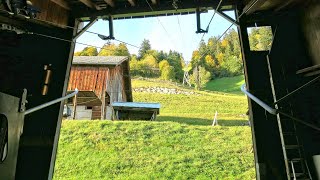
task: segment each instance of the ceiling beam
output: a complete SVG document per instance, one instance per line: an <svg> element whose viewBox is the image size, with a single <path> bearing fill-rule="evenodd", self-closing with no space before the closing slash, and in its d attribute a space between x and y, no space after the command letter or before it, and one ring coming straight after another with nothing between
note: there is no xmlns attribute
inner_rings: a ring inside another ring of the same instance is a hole
<svg viewBox="0 0 320 180"><path fill-rule="evenodd" d="M113 0L104 0L109 6L114 7L115 7L115 4Z"/></svg>
<svg viewBox="0 0 320 180"><path fill-rule="evenodd" d="M267 0L252 0L244 7L243 11L247 13L245 14L251 14L258 10L259 10L260 7L265 3L266 3Z"/></svg>
<svg viewBox="0 0 320 180"><path fill-rule="evenodd" d="M135 0L128 0L128 1L133 8L135 5Z"/></svg>
<svg viewBox="0 0 320 180"><path fill-rule="evenodd" d="M90 0L78 0L87 6L88 7L92 9L101 10L101 8L95 4Z"/></svg>
<svg viewBox="0 0 320 180"><path fill-rule="evenodd" d="M68 3L64 0L52 0L50 1L60 6L65 9L70 10L71 9Z"/></svg>
<svg viewBox="0 0 320 180"><path fill-rule="evenodd" d="M99 20L96 18L93 19L84 27L78 32L77 33L73 38L73 40L75 40L79 37L86 31L96 22Z"/></svg>
<svg viewBox="0 0 320 180"><path fill-rule="evenodd" d="M136 1L136 3L135 9L130 6L125 6L124 8L120 8L104 9L100 11L96 11L93 9L91 9L87 11L83 11L75 10L74 15L75 17L80 18L87 21L91 18L89 17L107 18L107 14L112 14L114 18L115 16L120 17L140 17L149 16L147 17L158 15L164 15L167 13L171 13L171 14L175 13L184 12L190 12L194 13L197 6L198 7L204 7L204 8L208 7L208 9L215 9L219 3L219 1L205 1L203 0L196 4L192 1L187 1L183 4L183 8L180 8L177 10L173 7L171 3L161 3L152 11L149 6L145 3L139 4L139 7ZM232 10L236 7L233 6L234 2L234 0L223 0L222 4L221 5L221 10Z"/></svg>
<svg viewBox="0 0 320 180"><path fill-rule="evenodd" d="M288 6L294 2L294 0L287 0L287 1L281 4L280 3L280 7L276 8L276 11L281 11L279 10L283 9Z"/></svg>

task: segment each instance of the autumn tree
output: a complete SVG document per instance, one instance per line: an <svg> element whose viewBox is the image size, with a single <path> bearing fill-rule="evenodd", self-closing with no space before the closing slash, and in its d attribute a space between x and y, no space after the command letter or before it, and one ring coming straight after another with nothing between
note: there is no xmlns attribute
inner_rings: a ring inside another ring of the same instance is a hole
<svg viewBox="0 0 320 180"><path fill-rule="evenodd" d="M77 51L79 52L75 52L74 55L75 56L80 56L81 52L82 51Z"/></svg>
<svg viewBox="0 0 320 180"><path fill-rule="evenodd" d="M160 78L166 80L174 80L175 78L175 73L174 68L172 65L171 67L167 60L163 60L159 63L159 67L161 75Z"/></svg>
<svg viewBox="0 0 320 180"><path fill-rule="evenodd" d="M124 43L120 43L119 45L111 44L105 44L101 49L98 55L99 56L130 56L130 55L129 51L127 47Z"/></svg>
<svg viewBox="0 0 320 180"><path fill-rule="evenodd" d="M249 37L250 49L254 51L265 51L270 50L273 36L271 28L266 26L266 27L251 28L251 32L249 33Z"/></svg>
<svg viewBox="0 0 320 180"><path fill-rule="evenodd" d="M86 47L82 50L83 51L77 52L73 55L78 56L97 56L98 53L97 48L93 47Z"/></svg>
<svg viewBox="0 0 320 180"><path fill-rule="evenodd" d="M115 48L115 50L114 55L117 56L130 56L129 50L128 49L126 45L127 44L121 43Z"/></svg>
<svg viewBox="0 0 320 180"><path fill-rule="evenodd" d="M117 47L115 44L105 44L101 49L98 55L99 56L113 56L115 53L115 51Z"/></svg>
<svg viewBox="0 0 320 180"><path fill-rule="evenodd" d="M161 71L161 79L168 80L174 80L175 78L175 74L174 67L170 66L164 66Z"/></svg>
<svg viewBox="0 0 320 180"><path fill-rule="evenodd" d="M200 89L205 87L206 83L210 81L211 77L211 73L205 69L206 68L200 66L196 66L193 70L193 72L190 79L192 84L194 85L195 89L200 90Z"/></svg>
<svg viewBox="0 0 320 180"><path fill-rule="evenodd" d="M171 66L170 65L167 60L162 60L159 64L159 68L161 72L163 68L167 66Z"/></svg>

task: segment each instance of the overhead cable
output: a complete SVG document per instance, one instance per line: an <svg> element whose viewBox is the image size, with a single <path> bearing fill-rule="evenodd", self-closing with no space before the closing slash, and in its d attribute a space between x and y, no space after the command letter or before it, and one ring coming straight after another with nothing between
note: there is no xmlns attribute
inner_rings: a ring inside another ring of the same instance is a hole
<svg viewBox="0 0 320 180"><path fill-rule="evenodd" d="M159 24L160 24L166 33L169 39L173 45L173 46L177 47L176 46L170 35L160 20L158 16L156 16L157 19ZM152 12L153 11L154 13L154 10L148 1L149 0L146 0L146 2L150 8Z"/></svg>
<svg viewBox="0 0 320 180"><path fill-rule="evenodd" d="M219 4L218 5L214 11L214 12L206 28L207 33L209 29L209 27L212 21L216 14L216 13L220 8L221 4L223 0L220 0ZM202 41L206 33L203 33L202 37L199 43Z"/></svg>
<svg viewBox="0 0 320 180"><path fill-rule="evenodd" d="M177 15L177 20L179 28L181 38L183 46L185 46L183 35L180 22L179 15Z"/></svg>
<svg viewBox="0 0 320 180"><path fill-rule="evenodd" d="M223 33L223 34L218 37L217 41L219 41L228 31L231 27L237 23L237 19L240 19L240 18L250 10L251 10L251 8L260 0L256 0L248 9L240 14L236 20L234 20L231 24ZM208 51L210 49L207 49L202 55L200 58L200 59L204 57L204 56Z"/></svg>
<svg viewBox="0 0 320 180"><path fill-rule="evenodd" d="M66 25L62 25L58 24L52 22L38 19L33 19L33 21L36 21L45 23L55 26L59 27L72 29L77 30L79 29L71 26ZM112 39L114 40L125 44L136 48L140 48L139 47L130 43L128 43L124 41L117 39ZM91 31L88 30L84 31L84 32L92 34L105 36L105 35ZM57 37L50 36L51 38L59 40L62 40L61 38L57 38ZM11 14L8 11L2 10L0 8L0 11L7 13ZM85 43L80 43L76 42L78 44L82 44L82 45ZM66 40L66 41L69 41L68 42L72 40ZM91 45L89 46L93 46L93 47L95 46ZM97 47L95 48L99 48L101 47ZM63 41L65 41L65 40L64 38ZM44 36L43 33L42 35ZM31 32L30 34L32 34ZM34 32L33 34L35 34ZM48 36L47 34L46 36Z"/></svg>
<svg viewBox="0 0 320 180"><path fill-rule="evenodd" d="M72 40L65 39L53 36L43 34L39 33L32 32L28 32L28 34L31 34L40 36L52 39L54 39L67 42L74 43L87 46L92 47L94 47L98 49L102 49L109 50L109 49L102 47L97 46L85 43L80 42L76 42Z"/></svg>

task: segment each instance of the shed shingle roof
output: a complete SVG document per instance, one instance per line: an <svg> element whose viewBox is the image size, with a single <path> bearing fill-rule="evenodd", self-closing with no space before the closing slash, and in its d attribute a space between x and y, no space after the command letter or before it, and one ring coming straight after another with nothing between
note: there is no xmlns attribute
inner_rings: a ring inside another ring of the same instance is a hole
<svg viewBox="0 0 320 180"><path fill-rule="evenodd" d="M116 66L129 59L127 56L74 56L73 59L73 64L76 65L107 65Z"/></svg>

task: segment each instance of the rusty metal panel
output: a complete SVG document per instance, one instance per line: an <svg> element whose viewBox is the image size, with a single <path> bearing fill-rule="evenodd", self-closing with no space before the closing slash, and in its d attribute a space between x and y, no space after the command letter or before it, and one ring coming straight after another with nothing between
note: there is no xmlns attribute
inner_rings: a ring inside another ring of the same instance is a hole
<svg viewBox="0 0 320 180"><path fill-rule="evenodd" d="M0 93L0 115L4 116L7 121L7 146L3 147L6 149L5 157L1 157L4 155L1 155L0 166L0 179L6 179L11 180L15 179L16 168L18 153L20 137L22 132L24 115L22 114L24 113L19 113L19 103L20 99L3 93Z"/></svg>

